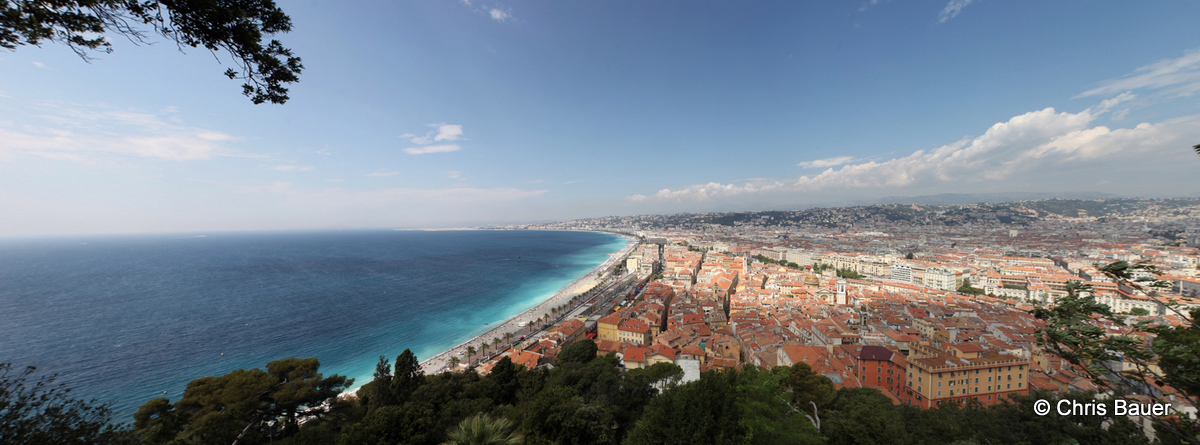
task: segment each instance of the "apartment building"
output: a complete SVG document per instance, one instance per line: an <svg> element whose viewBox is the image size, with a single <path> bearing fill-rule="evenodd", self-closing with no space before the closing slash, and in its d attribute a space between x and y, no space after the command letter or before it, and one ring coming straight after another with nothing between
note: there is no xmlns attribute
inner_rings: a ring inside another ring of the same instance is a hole
<svg viewBox="0 0 1200 445"><path fill-rule="evenodd" d="M1004 401L1007 396L1013 394L1028 394L1028 379L1030 360L996 352L960 352L958 357L939 351L935 352L928 348L918 348L907 360L906 388L900 399L906 402L924 408L934 407L950 401L961 403L973 400L986 406Z"/></svg>

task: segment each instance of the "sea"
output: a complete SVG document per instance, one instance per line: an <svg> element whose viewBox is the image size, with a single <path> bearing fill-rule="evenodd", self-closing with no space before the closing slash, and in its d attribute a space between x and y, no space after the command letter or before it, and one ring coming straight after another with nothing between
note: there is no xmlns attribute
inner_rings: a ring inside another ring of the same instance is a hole
<svg viewBox="0 0 1200 445"><path fill-rule="evenodd" d="M538 304L593 269L627 244L623 238L611 234L571 231L352 231L93 236L0 240L0 363L11 362L16 370L35 365L39 374L54 374L78 397L112 403L116 423L129 422L140 405L158 396L178 400L191 379L224 374L236 369L263 368L268 362L289 357L318 357L322 373L354 377L356 387L369 381L380 356L393 360L407 347L422 360L480 334L504 320Z"/></svg>

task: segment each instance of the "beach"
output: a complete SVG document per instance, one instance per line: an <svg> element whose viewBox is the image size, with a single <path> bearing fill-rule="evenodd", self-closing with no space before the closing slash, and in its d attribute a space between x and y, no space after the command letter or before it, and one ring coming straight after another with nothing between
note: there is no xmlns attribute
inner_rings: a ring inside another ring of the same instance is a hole
<svg viewBox="0 0 1200 445"><path fill-rule="evenodd" d="M465 353L468 346L477 346L486 341L490 343L494 338L499 338L507 345L517 341L524 329L520 324L524 322L529 323L546 314L553 308L567 304L576 296L583 293L610 276L613 267L637 247L638 241L631 236L619 235L627 241L627 245L617 252L610 255L606 261L592 269L586 274L562 288L541 303L496 325L487 331L421 362L422 369L427 374L441 373L449 367L451 357L458 356L465 365L468 358ZM476 354L469 358L474 361L482 357L477 347ZM511 342L505 338L509 333L514 334ZM488 356L499 352L489 348ZM526 336L534 331L530 330ZM567 311L575 309L571 307Z"/></svg>
<svg viewBox="0 0 1200 445"><path fill-rule="evenodd" d="M617 235L626 240L626 245L618 251L609 255L608 259L601 264L591 269L585 274L563 287L538 304L495 325L486 331L424 360L420 364L425 375L434 374L448 370L451 357L459 357L462 363L460 369L466 365L468 358L465 353L468 346L475 346L478 352L471 357L472 361L481 362L484 356L478 350L480 344L486 340L490 343L495 337L502 340L501 348L493 349L489 347L487 356L502 352L509 345L516 343L523 334L527 339L538 332L529 327L519 326L523 322L530 322L550 312L552 308L568 304L574 298L601 283L610 276L612 268L638 246L638 241L631 236ZM353 396L361 386L370 380L363 380L342 396ZM506 334L513 334L511 340L506 339ZM569 307L567 313L575 308Z"/></svg>

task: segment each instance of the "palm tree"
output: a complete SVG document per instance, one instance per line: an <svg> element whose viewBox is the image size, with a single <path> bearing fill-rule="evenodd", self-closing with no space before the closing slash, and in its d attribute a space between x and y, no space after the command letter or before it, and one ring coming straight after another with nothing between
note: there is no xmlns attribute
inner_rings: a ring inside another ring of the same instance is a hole
<svg viewBox="0 0 1200 445"><path fill-rule="evenodd" d="M467 348L468 362L469 364L471 358L476 351L474 347L472 346L468 346Z"/></svg>
<svg viewBox="0 0 1200 445"><path fill-rule="evenodd" d="M463 420L455 429L448 434L448 440L442 445L502 445L519 444L523 443L523 436L513 431L514 424L504 417L494 419L481 413Z"/></svg>
<svg viewBox="0 0 1200 445"><path fill-rule="evenodd" d="M451 367L451 369L457 368L461 360L457 357L451 357L450 361Z"/></svg>
<svg viewBox="0 0 1200 445"><path fill-rule="evenodd" d="M492 341L493 346L499 346L502 342L500 338L498 337L494 337L493 342Z"/></svg>
<svg viewBox="0 0 1200 445"><path fill-rule="evenodd" d="M505 334L505 337L506 341L511 342L514 335L510 332L509 332Z"/></svg>

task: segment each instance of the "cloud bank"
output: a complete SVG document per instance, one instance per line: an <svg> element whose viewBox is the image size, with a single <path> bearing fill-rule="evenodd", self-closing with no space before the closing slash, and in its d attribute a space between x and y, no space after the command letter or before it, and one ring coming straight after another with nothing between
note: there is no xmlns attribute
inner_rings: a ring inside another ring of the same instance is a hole
<svg viewBox="0 0 1200 445"><path fill-rule="evenodd" d="M1177 58L1163 60L1137 68L1134 72L1121 78L1102 82L1100 86L1084 92L1075 97L1109 96L1127 91L1141 89L1162 90L1168 97L1180 97L1191 96L1200 91L1200 48L1185 51L1185 54Z"/></svg>
<svg viewBox="0 0 1200 445"><path fill-rule="evenodd" d="M1142 123L1130 128L1113 128L1093 124L1096 119L1119 104L1134 99L1134 94L1127 92L1077 113L1061 112L1051 108L1028 112L995 124L981 135L964 139L929 150L918 150L906 156L883 161L852 162L851 156L841 156L800 163L801 167L829 167L820 173L784 180L753 181L740 184L712 182L630 196L634 202L657 201L696 202L775 193L798 193L871 189L884 190L903 188L936 187L940 188L987 184L1025 184L1055 177L1061 179L1071 177L1081 167L1108 169L1119 174L1131 165L1149 166L1191 141L1200 139L1200 115L1185 116L1157 123ZM1077 178L1082 182L1098 178Z"/></svg>
<svg viewBox="0 0 1200 445"><path fill-rule="evenodd" d="M433 145L418 147L413 147L405 148L404 152L411 155L452 152L457 151L461 149L460 145L450 144L444 145Z"/></svg>
<svg viewBox="0 0 1200 445"><path fill-rule="evenodd" d="M805 168L824 168L836 166L848 163L855 159L851 156L838 156L840 157L835 157L817 160L800 162L798 166Z"/></svg>
<svg viewBox="0 0 1200 445"><path fill-rule="evenodd" d="M141 113L105 107L55 104L39 104L30 111L41 123L20 125L0 122L0 160L8 160L25 155L82 162L94 162L116 157L138 157L174 161L206 160L221 156L258 157L235 149L230 144L238 138L223 132L186 125L160 114Z"/></svg>

